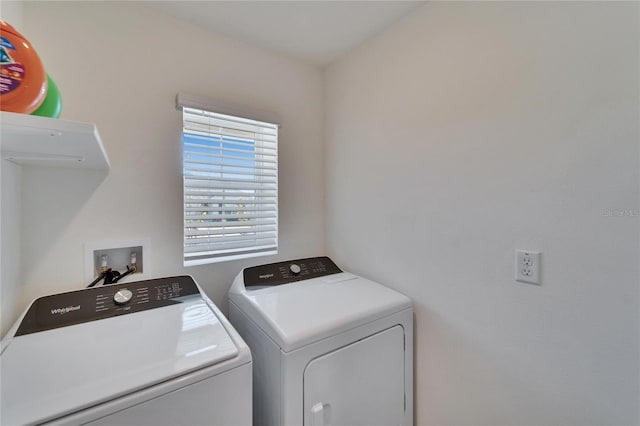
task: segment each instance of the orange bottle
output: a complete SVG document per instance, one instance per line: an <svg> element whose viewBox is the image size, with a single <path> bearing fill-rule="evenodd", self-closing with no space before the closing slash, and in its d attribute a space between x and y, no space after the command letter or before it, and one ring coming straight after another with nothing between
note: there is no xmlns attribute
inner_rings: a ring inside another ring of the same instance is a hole
<svg viewBox="0 0 640 426"><path fill-rule="evenodd" d="M0 20L0 110L29 114L38 108L45 98L47 90L47 79L45 70L39 57L29 42L9 24L4 21Z"/></svg>

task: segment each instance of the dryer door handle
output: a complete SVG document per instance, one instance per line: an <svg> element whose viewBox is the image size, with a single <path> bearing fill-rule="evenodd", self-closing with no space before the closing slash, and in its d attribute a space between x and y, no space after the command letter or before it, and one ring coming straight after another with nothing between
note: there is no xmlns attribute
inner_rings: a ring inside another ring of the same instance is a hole
<svg viewBox="0 0 640 426"><path fill-rule="evenodd" d="M326 403L318 402L311 407L311 426L330 426L330 419L331 409L330 404Z"/></svg>

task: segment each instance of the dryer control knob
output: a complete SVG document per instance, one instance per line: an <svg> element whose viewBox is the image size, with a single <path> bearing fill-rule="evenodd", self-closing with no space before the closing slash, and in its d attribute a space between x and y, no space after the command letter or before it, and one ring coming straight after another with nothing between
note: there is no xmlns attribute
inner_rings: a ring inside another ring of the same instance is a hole
<svg viewBox="0 0 640 426"><path fill-rule="evenodd" d="M298 275L301 271L301 269L299 265L295 264L291 264L289 268L291 273L294 275Z"/></svg>
<svg viewBox="0 0 640 426"><path fill-rule="evenodd" d="M129 290L125 288L118 290L114 296L113 300L116 305L124 305L128 303L132 298L133 297L133 293Z"/></svg>

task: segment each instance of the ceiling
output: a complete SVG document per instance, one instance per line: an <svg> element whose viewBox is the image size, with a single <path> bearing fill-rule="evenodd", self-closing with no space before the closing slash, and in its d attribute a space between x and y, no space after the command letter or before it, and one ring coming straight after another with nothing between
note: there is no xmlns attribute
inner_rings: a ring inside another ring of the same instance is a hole
<svg viewBox="0 0 640 426"><path fill-rule="evenodd" d="M212 31L250 44L269 49L291 56L308 63L320 66L326 66L340 56L386 28L425 2L396 0L380 1L277 1L264 0L260 1L150 1L145 4Z"/></svg>

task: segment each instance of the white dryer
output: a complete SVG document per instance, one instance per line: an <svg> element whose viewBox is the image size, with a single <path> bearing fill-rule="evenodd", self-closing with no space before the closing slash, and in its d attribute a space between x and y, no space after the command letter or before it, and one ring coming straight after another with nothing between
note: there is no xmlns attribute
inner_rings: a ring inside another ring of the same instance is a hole
<svg viewBox="0 0 640 426"><path fill-rule="evenodd" d="M410 426L413 422L413 311L410 298L379 284L340 270L328 257L318 257L246 268L236 278L229 292L230 321L252 349L254 364L254 426L306 425L361 426Z"/></svg>
<svg viewBox="0 0 640 426"><path fill-rule="evenodd" d="M4 426L41 424L56 425L251 425L252 360L249 349L218 309L189 276L177 276L80 290L43 297L35 300L2 341L1 368L1 402L0 423Z"/></svg>

